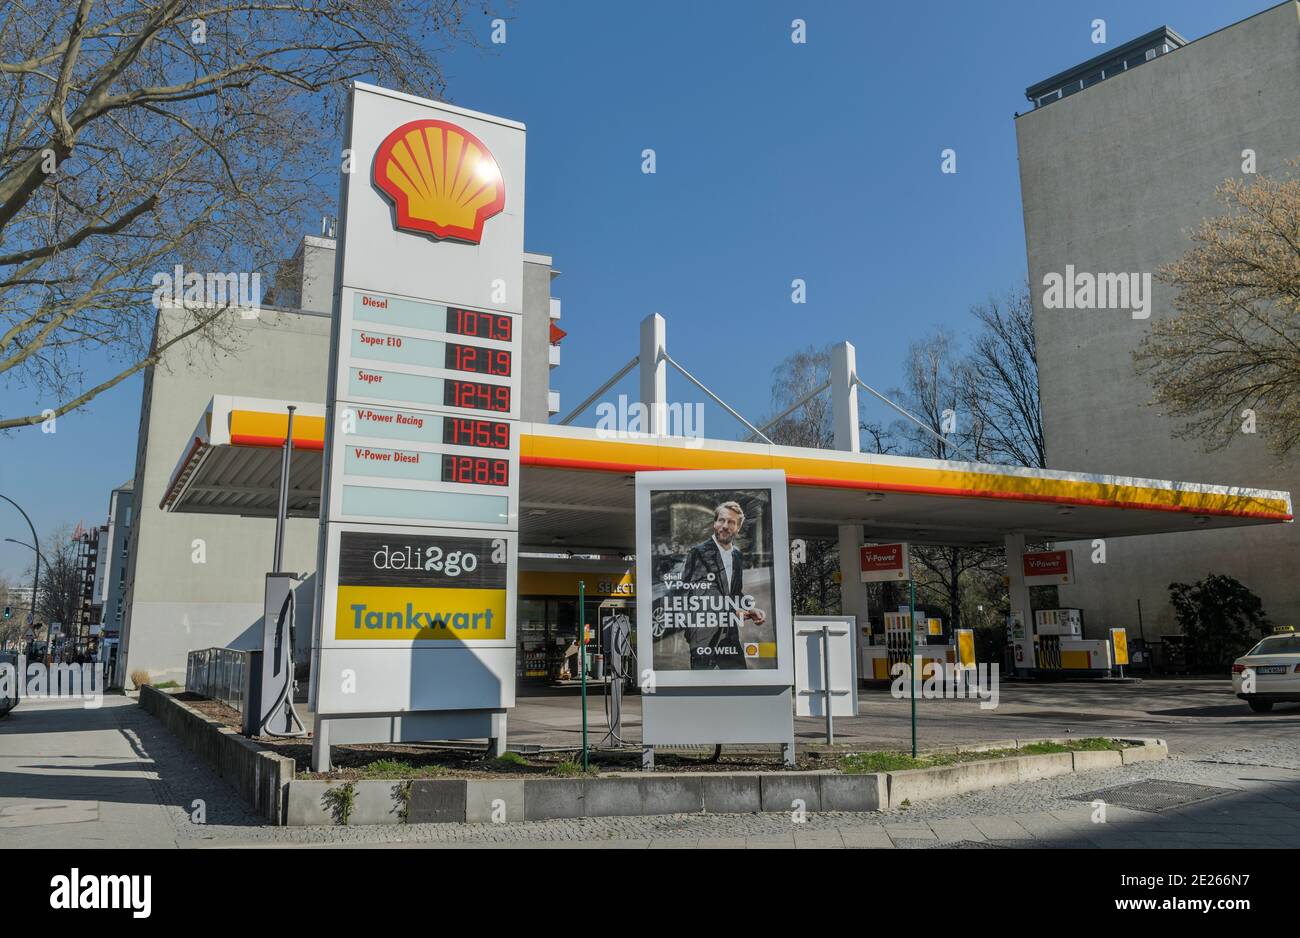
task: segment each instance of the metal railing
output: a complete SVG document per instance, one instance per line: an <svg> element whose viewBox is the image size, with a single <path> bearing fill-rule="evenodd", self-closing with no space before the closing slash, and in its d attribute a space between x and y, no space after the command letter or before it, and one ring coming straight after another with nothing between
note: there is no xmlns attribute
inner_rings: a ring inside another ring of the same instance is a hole
<svg viewBox="0 0 1300 938"><path fill-rule="evenodd" d="M249 660L249 651L215 647L188 652L185 688L189 692L222 702L240 712L244 709L246 686L245 678Z"/></svg>

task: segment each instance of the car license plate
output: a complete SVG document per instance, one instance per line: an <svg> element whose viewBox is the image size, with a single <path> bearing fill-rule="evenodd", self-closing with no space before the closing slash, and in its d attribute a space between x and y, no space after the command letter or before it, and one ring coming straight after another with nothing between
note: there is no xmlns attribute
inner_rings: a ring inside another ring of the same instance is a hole
<svg viewBox="0 0 1300 938"><path fill-rule="evenodd" d="M1288 666L1284 665L1266 665L1253 668L1259 674L1284 674L1288 672Z"/></svg>

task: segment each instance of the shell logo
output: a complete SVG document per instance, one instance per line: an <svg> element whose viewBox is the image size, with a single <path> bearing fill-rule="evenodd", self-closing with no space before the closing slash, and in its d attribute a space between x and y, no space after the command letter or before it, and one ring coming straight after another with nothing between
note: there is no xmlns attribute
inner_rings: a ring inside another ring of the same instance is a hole
<svg viewBox="0 0 1300 938"><path fill-rule="evenodd" d="M747 658L757 658L759 655L759 647L757 643L750 642L744 645L744 656Z"/></svg>
<svg viewBox="0 0 1300 938"><path fill-rule="evenodd" d="M485 221L504 210L505 190L499 167L490 151L474 134L444 120L424 119L403 124L384 138L373 163L373 182L396 207L396 229L478 244L481 240Z"/></svg>

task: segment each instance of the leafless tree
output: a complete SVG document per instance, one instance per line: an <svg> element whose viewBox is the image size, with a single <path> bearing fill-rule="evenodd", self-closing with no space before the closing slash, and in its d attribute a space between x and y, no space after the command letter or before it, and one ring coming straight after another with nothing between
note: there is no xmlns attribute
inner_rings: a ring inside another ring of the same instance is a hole
<svg viewBox="0 0 1300 938"><path fill-rule="evenodd" d="M1291 453L1300 443L1300 179L1292 172L1289 178L1258 177L1255 181L1227 180L1216 191L1229 212L1203 221L1191 234L1192 245L1182 258L1158 270L1159 279L1175 288L1177 316L1152 322L1150 335L1135 353L1136 366L1154 388L1154 401L1182 421L1178 434L1199 440L1211 451L1228 446L1247 425L1266 437L1276 455Z"/></svg>
<svg viewBox="0 0 1300 938"><path fill-rule="evenodd" d="M993 299L971 310L980 325L964 363L960 396L974 427L978 427L986 437L982 448L991 461L1041 468L1046 467L1045 437L1041 410L1032 300L1027 282L1003 300Z"/></svg>
<svg viewBox="0 0 1300 938"><path fill-rule="evenodd" d="M68 412L158 360L173 346L191 337L218 345L233 340L226 311L232 303L210 297L154 330L154 275L172 273L176 265L202 276L272 271L307 218L333 203L342 161L340 116L348 81L360 77L430 97L443 93L440 52L488 28L468 15L483 4L457 0L7 0L0 12L0 366L0 383L24 387L45 404L32 413L0 414L0 429L29 425Z"/></svg>
<svg viewBox="0 0 1300 938"><path fill-rule="evenodd" d="M837 613L840 607L838 585L835 578L839 568L838 543L828 538L805 538L805 560L791 567L792 605L796 614L811 615ZM829 381L831 361L830 348L816 349L810 346L792 353L773 370L772 396L773 414L781 413L805 395ZM776 423L767 432L774 442L785 445L828 449L834 446L832 407L829 392L815 396L799 409Z"/></svg>
<svg viewBox="0 0 1300 938"><path fill-rule="evenodd" d="M53 623L62 623L64 636L73 635L80 626L81 601L84 582L79 561L79 548L68 527L63 525L41 540L43 558L40 569L39 592L36 601L36 621L45 627L36 637L43 640L49 635L49 626ZM29 576L35 571L29 570Z"/></svg>
<svg viewBox="0 0 1300 938"><path fill-rule="evenodd" d="M902 452L906 455L945 460L958 459L988 460L993 444L983 415L967 407L972 382L969 365L961 359L957 343L950 333L937 332L909 346L904 388L891 391L891 397L925 426L921 427L903 418L894 422L894 434L904 442ZM949 626L954 629L962 626L962 586L973 575L986 573L1003 561L999 550L969 546L912 544L911 558L922 574L915 577L919 595L949 609Z"/></svg>

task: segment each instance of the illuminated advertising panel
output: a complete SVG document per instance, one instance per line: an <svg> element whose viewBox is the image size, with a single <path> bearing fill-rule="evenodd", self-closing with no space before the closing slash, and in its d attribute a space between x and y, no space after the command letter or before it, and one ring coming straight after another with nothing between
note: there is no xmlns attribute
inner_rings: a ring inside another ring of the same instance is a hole
<svg viewBox="0 0 1300 938"><path fill-rule="evenodd" d="M719 686L749 684L790 684L793 665L789 592L789 557L784 474L770 471L702 472L650 472L637 474L637 579L643 586L638 592L638 652L640 668L652 670L658 686Z"/></svg>

